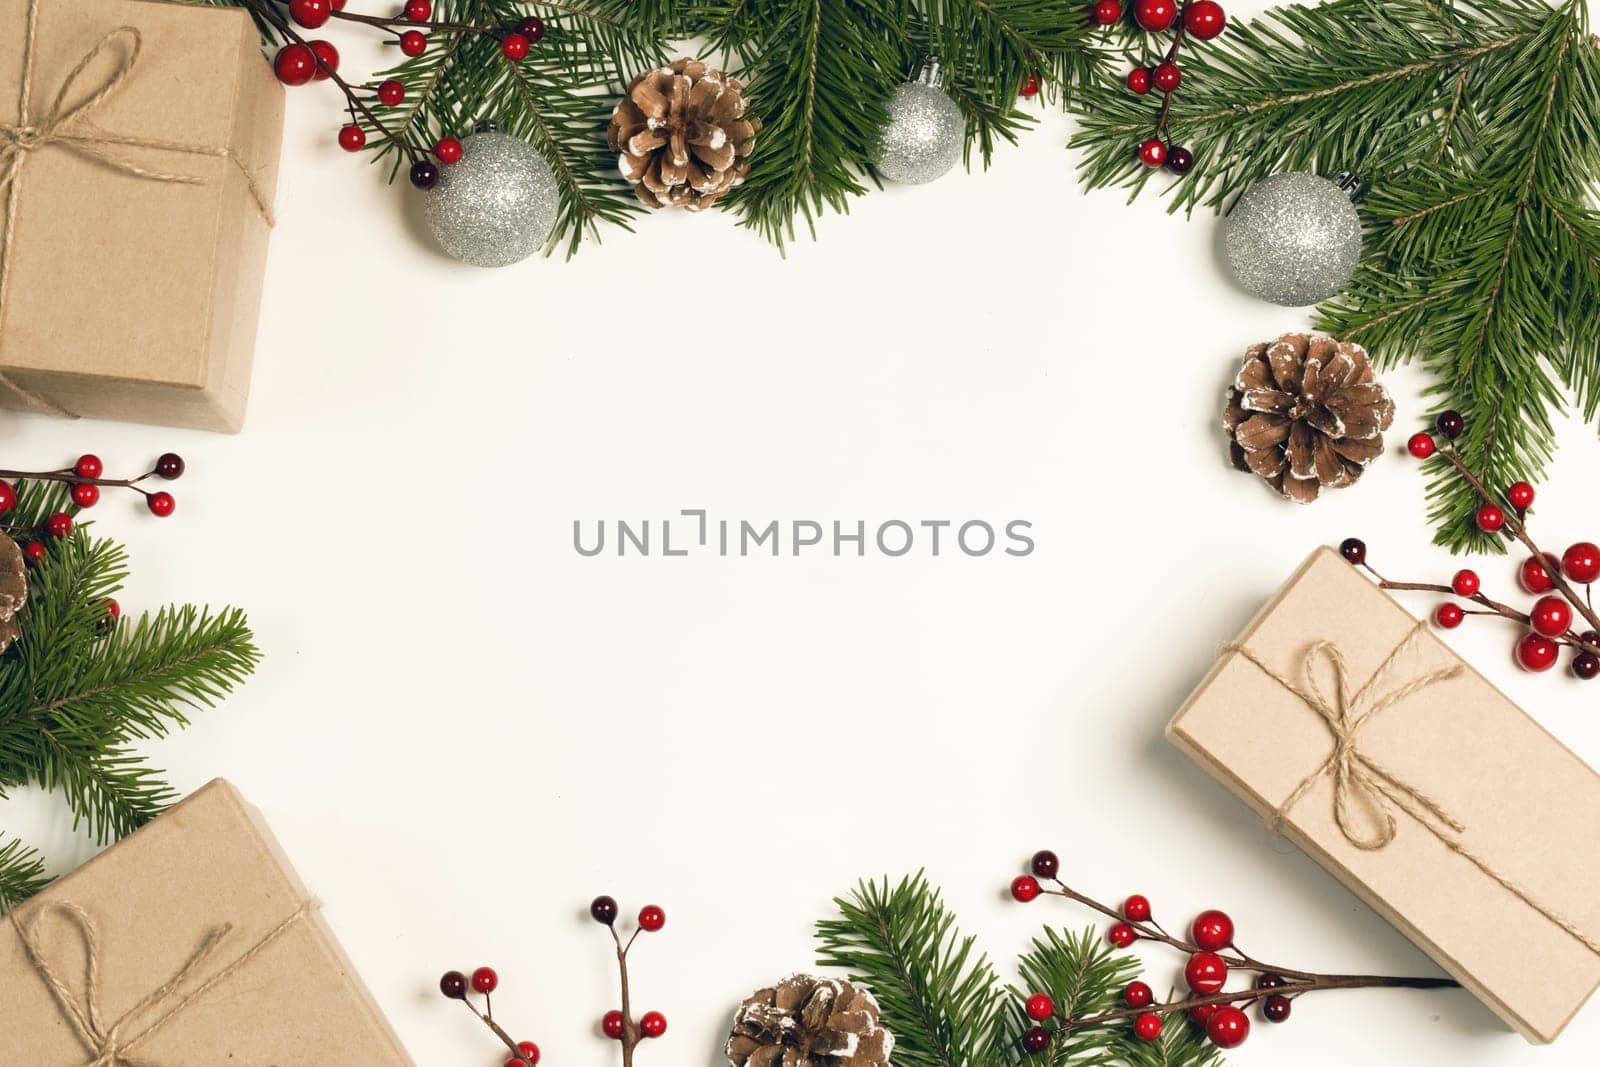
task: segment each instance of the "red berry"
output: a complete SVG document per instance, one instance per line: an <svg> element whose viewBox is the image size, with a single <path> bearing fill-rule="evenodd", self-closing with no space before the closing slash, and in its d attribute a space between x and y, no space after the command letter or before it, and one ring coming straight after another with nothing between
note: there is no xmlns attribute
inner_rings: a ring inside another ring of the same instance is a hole
<svg viewBox="0 0 1600 1067"><path fill-rule="evenodd" d="M1562 596L1548 595L1537 600L1530 613L1530 624L1535 633L1545 637L1558 638L1567 633L1572 621L1572 607Z"/></svg>
<svg viewBox="0 0 1600 1067"><path fill-rule="evenodd" d="M1263 1005L1263 1016L1267 1021L1275 1023L1282 1023L1290 1017L1292 1004L1289 998L1280 994L1276 994L1267 998Z"/></svg>
<svg viewBox="0 0 1600 1067"><path fill-rule="evenodd" d="M0 481L0 513L4 513L12 509L16 502L16 495L14 487L8 482Z"/></svg>
<svg viewBox="0 0 1600 1067"><path fill-rule="evenodd" d="M352 123L341 127L338 134L338 143L346 152L358 152L366 145L366 135L359 125Z"/></svg>
<svg viewBox="0 0 1600 1067"><path fill-rule="evenodd" d="M1091 9L1091 16L1094 22L1101 26L1110 26L1120 21L1123 14L1123 7L1119 0L1098 0Z"/></svg>
<svg viewBox="0 0 1600 1067"><path fill-rule="evenodd" d="M317 69L315 55L308 46L297 43L292 43L282 47L276 54L274 60L274 72L279 81L286 86L301 86L311 81Z"/></svg>
<svg viewBox="0 0 1600 1067"><path fill-rule="evenodd" d="M1143 29L1154 32L1166 31L1176 22L1178 11L1175 0L1135 0L1133 11L1135 20Z"/></svg>
<svg viewBox="0 0 1600 1067"><path fill-rule="evenodd" d="M1514 508L1520 511L1526 511L1532 504L1535 498L1534 488L1527 481L1519 481L1512 484L1507 490L1507 498Z"/></svg>
<svg viewBox="0 0 1600 1067"><path fill-rule="evenodd" d="M638 924L640 928L648 932L659 932L664 926L666 917L663 909L655 905L647 905L638 913Z"/></svg>
<svg viewBox="0 0 1600 1067"><path fill-rule="evenodd" d="M415 22L426 22L432 17L432 5L430 0L407 0L404 10L405 19Z"/></svg>
<svg viewBox="0 0 1600 1067"><path fill-rule="evenodd" d="M1026 903L1030 902L1040 895L1041 889L1036 879L1028 875L1018 876L1011 884L1010 889L1012 897L1019 902Z"/></svg>
<svg viewBox="0 0 1600 1067"><path fill-rule="evenodd" d="M1123 990L1122 997L1127 1006L1135 1009L1145 1007L1153 1003L1153 991L1149 985L1142 981L1133 981Z"/></svg>
<svg viewBox="0 0 1600 1067"><path fill-rule="evenodd" d="M1025 98L1031 98L1037 95L1039 91L1039 83L1036 75L1030 73L1023 81L1020 86L1018 91L1019 95Z"/></svg>
<svg viewBox="0 0 1600 1067"><path fill-rule="evenodd" d="M1447 602L1437 608L1435 614L1435 621L1438 626L1445 629L1453 629L1459 627L1464 619L1464 610L1458 605Z"/></svg>
<svg viewBox="0 0 1600 1067"><path fill-rule="evenodd" d="M153 472L164 480L176 480L182 476L186 468L185 462L178 454L169 452L161 455L156 462Z"/></svg>
<svg viewBox="0 0 1600 1067"><path fill-rule="evenodd" d="M1159 138L1152 138L1142 143L1138 152L1139 160L1152 169L1159 167L1165 162L1167 154L1167 147Z"/></svg>
<svg viewBox="0 0 1600 1067"><path fill-rule="evenodd" d="M1152 915L1152 910L1149 900L1142 895L1135 894L1130 896L1124 901L1121 911L1124 918L1131 922L1148 922Z"/></svg>
<svg viewBox="0 0 1600 1067"><path fill-rule="evenodd" d="M1209 1019L1206 1025L1207 1035L1214 1044L1223 1049L1233 1049L1242 1045L1249 1035L1250 1025L1248 1017L1242 1010L1231 1005L1222 1005Z"/></svg>
<svg viewBox="0 0 1600 1067"><path fill-rule="evenodd" d="M44 558L47 553L47 549L44 543L39 541L34 541L26 544L23 549L26 558L29 563L37 564Z"/></svg>
<svg viewBox="0 0 1600 1067"><path fill-rule="evenodd" d="M72 518L64 513L55 513L48 517L46 524L46 528L49 535L58 539L64 539L71 535L73 524Z"/></svg>
<svg viewBox="0 0 1600 1067"><path fill-rule="evenodd" d="M639 1021L639 1027L642 1034L648 1038L656 1038L662 1036L667 1031L667 1021L664 1015L659 1012L652 1011L644 1014Z"/></svg>
<svg viewBox="0 0 1600 1067"><path fill-rule="evenodd" d="M1452 591L1457 595L1463 597L1470 597L1477 594L1481 585L1479 577L1472 569L1460 569L1453 577L1451 583Z"/></svg>
<svg viewBox="0 0 1600 1067"><path fill-rule="evenodd" d="M1551 575L1560 573L1561 566L1560 560L1550 553L1544 553L1542 557L1530 557L1521 564L1519 571L1519 583L1528 593L1539 594L1550 591L1555 586Z"/></svg>
<svg viewBox="0 0 1600 1067"><path fill-rule="evenodd" d="M1235 934L1235 928L1232 920L1227 914L1219 910L1212 909L1202 912L1194 921L1191 928L1192 940L1201 948L1213 953L1231 945Z"/></svg>
<svg viewBox="0 0 1600 1067"><path fill-rule="evenodd" d="M1176 91L1180 86L1182 79L1181 71L1175 63L1164 62L1155 67L1152 76L1154 86L1164 93L1170 93Z"/></svg>
<svg viewBox="0 0 1600 1067"><path fill-rule="evenodd" d="M517 27L517 32L521 34L531 42L537 42L542 39L545 32L545 24L542 19L536 16L528 16L520 21Z"/></svg>
<svg viewBox="0 0 1600 1067"><path fill-rule="evenodd" d="M1419 432L1414 434L1408 439L1407 448L1411 455L1418 459L1427 459L1436 452L1436 443L1431 435L1425 432Z"/></svg>
<svg viewBox="0 0 1600 1067"><path fill-rule="evenodd" d="M1141 67L1130 70L1126 77L1126 83L1129 90L1139 95L1144 95L1148 93L1152 86L1151 72L1149 68Z"/></svg>
<svg viewBox="0 0 1600 1067"><path fill-rule="evenodd" d="M451 165L461 160L463 149L462 144L458 139L451 137L440 138L435 146L434 153L442 164Z"/></svg>
<svg viewBox="0 0 1600 1067"><path fill-rule="evenodd" d="M311 29L319 28L329 20L332 9L330 0L289 0L288 8L290 16L300 26Z"/></svg>
<svg viewBox="0 0 1600 1067"><path fill-rule="evenodd" d="M99 457L93 454L83 454L76 462L74 470L80 477L89 478L99 478L103 473L103 464Z"/></svg>
<svg viewBox="0 0 1600 1067"><path fill-rule="evenodd" d="M1600 545L1585 541L1576 543L1567 548L1561 559L1561 568L1566 577L1575 583L1588 585L1600 578Z"/></svg>
<svg viewBox="0 0 1600 1067"><path fill-rule="evenodd" d="M510 33L501 40L501 52L508 59L515 62L523 59L527 56L530 46L528 40L519 33Z"/></svg>
<svg viewBox="0 0 1600 1067"><path fill-rule="evenodd" d="M602 1020L602 1029L606 1037L616 1040L621 1040L625 1030L624 1017L620 1011L613 1010L606 1013Z"/></svg>
<svg viewBox="0 0 1600 1067"><path fill-rule="evenodd" d="M1050 850L1040 850L1033 855L1030 862L1030 869L1036 878L1045 879L1054 879L1059 872L1060 864L1058 855Z"/></svg>
<svg viewBox="0 0 1600 1067"><path fill-rule="evenodd" d="M71 492L71 496L75 504L81 508L91 508L99 501L100 491L97 485L87 483L73 485Z"/></svg>
<svg viewBox="0 0 1600 1067"><path fill-rule="evenodd" d="M1185 30L1192 36L1201 40L1210 40L1222 33L1226 24L1226 17L1223 8L1213 0L1192 0L1184 9L1183 17Z"/></svg>
<svg viewBox="0 0 1600 1067"><path fill-rule="evenodd" d="M471 976L471 986L475 992L485 995L493 993L498 985L498 976L494 969L486 966L475 969Z"/></svg>
<svg viewBox="0 0 1600 1067"><path fill-rule="evenodd" d="M1205 1004L1189 1009L1188 1014L1189 1019L1203 1030L1212 1017L1221 1005L1215 1004Z"/></svg>
<svg viewBox="0 0 1600 1067"><path fill-rule="evenodd" d="M1137 933L1132 927L1124 923L1119 923L1111 926L1107 933L1108 941L1117 948L1127 948L1137 940Z"/></svg>
<svg viewBox="0 0 1600 1067"><path fill-rule="evenodd" d="M426 50L427 42L426 36L417 30L408 30L401 34L399 41L400 48L403 54L413 58L419 56Z"/></svg>
<svg viewBox="0 0 1600 1067"><path fill-rule="evenodd" d="M440 978L439 985L440 991L445 997L453 999L466 999L467 979L460 971L447 971Z"/></svg>
<svg viewBox="0 0 1600 1067"><path fill-rule="evenodd" d="M1521 638L1515 648L1515 658L1522 668L1531 672L1543 672L1555 664L1559 651L1559 646L1555 641L1535 633L1528 633Z"/></svg>
<svg viewBox="0 0 1600 1067"><path fill-rule="evenodd" d="M1210 995L1221 991L1227 981L1228 969L1226 962L1216 953L1207 951L1194 954L1190 957L1185 966L1185 978L1191 990L1200 995Z"/></svg>
<svg viewBox="0 0 1600 1067"><path fill-rule="evenodd" d="M398 105L405 99L405 87L401 81L394 79L388 79L378 85L377 94L380 102L387 106L393 107Z"/></svg>
<svg viewBox="0 0 1600 1067"><path fill-rule="evenodd" d="M320 39L309 42L311 48L316 57L320 61L313 73L313 80L327 80L332 72L338 72L340 57L338 52L333 43Z"/></svg>
<svg viewBox="0 0 1600 1067"><path fill-rule="evenodd" d="M159 517L167 517L173 514L175 507L175 500L170 493L163 491L158 491L148 495L146 499L147 506L151 513Z"/></svg>
<svg viewBox="0 0 1600 1067"><path fill-rule="evenodd" d="M1031 1055L1040 1055L1049 1048L1051 1041L1051 1034L1046 1030L1039 1027L1033 1027L1023 1035L1021 1043L1025 1051Z"/></svg>
<svg viewBox="0 0 1600 1067"><path fill-rule="evenodd" d="M115 620L120 618L121 611L119 602L112 598L108 598L105 602L105 609L110 619Z"/></svg>
<svg viewBox="0 0 1600 1067"><path fill-rule="evenodd" d="M1476 523L1480 530L1491 533L1499 531L1505 524L1505 513L1499 506L1492 505L1485 505L1478 510L1475 517Z"/></svg>
<svg viewBox="0 0 1600 1067"><path fill-rule="evenodd" d="M614 925L619 913L619 907L617 901L609 895L599 895L591 902L590 911L591 917L597 922L609 926Z"/></svg>
<svg viewBox="0 0 1600 1067"><path fill-rule="evenodd" d="M507 1060L503 1067L525 1067L525 1065L538 1065L541 1054L539 1047L531 1041L519 1041L516 1046L522 1058Z"/></svg>
<svg viewBox="0 0 1600 1067"><path fill-rule="evenodd" d="M1590 680L1600 675L1600 657L1594 653L1585 651L1579 654L1573 659L1571 667L1573 673L1578 679Z"/></svg>
<svg viewBox="0 0 1600 1067"><path fill-rule="evenodd" d="M1025 1005L1025 1011L1028 1017L1036 1021L1043 1021L1050 1018L1054 1012L1054 1001L1045 993L1036 993L1028 998Z"/></svg>
<svg viewBox="0 0 1600 1067"><path fill-rule="evenodd" d="M1146 1013L1137 1017L1134 1028L1136 1036L1142 1041L1150 1042L1159 1039L1163 1026L1162 1019L1158 1015L1151 1013Z"/></svg>
<svg viewBox="0 0 1600 1067"><path fill-rule="evenodd" d="M331 4L333 11L343 11L346 4L346 0L331 0Z"/></svg>

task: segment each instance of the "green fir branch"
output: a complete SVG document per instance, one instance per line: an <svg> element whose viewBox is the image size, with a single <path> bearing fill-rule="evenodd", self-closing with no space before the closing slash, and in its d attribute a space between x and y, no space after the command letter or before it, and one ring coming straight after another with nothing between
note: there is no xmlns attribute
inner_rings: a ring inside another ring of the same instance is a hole
<svg viewBox="0 0 1600 1067"><path fill-rule="evenodd" d="M1060 1017L1085 1018L1120 1008L1119 992L1139 974L1138 962L1131 957L1116 954L1091 927L1079 933L1045 929L1017 962L1022 988L1012 989L1001 1048L1007 1050L1019 1049L1022 1034L1038 1024L1027 1017L1023 1008L1027 997L1040 991L1049 994ZM1046 1067L1110 1067L1121 1062L1128 1043L1128 1026L1084 1028L1053 1042L1045 1054L1029 1060Z"/></svg>
<svg viewBox="0 0 1600 1067"><path fill-rule="evenodd" d="M50 882L42 860L37 852L15 839L7 839L0 835L0 914L4 914L12 907L45 888Z"/></svg>

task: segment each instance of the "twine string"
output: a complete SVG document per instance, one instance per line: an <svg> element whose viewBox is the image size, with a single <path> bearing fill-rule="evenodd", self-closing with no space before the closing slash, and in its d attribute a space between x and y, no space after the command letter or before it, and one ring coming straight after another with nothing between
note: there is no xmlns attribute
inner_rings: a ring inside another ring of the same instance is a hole
<svg viewBox="0 0 1600 1067"><path fill-rule="evenodd" d="M206 993L225 982L287 932L318 909L317 902L309 899L237 958L179 997L176 992L210 961L232 930L231 922L208 930L193 954L163 983L151 991L108 1027L102 1018L99 1004L101 955L97 928L87 912L72 902L52 902L43 906L26 924L19 920L16 908L9 914L29 960L91 1057L82 1067L159 1067L153 1062L134 1057L129 1051L165 1026ZM80 996L63 980L41 944L38 927L51 914L65 917L79 936L86 958L84 987ZM167 1006L152 1022L128 1036L124 1036L144 1014L162 1005Z"/></svg>
<svg viewBox="0 0 1600 1067"><path fill-rule="evenodd" d="M61 83L51 105L37 118L31 114L40 0L28 0L16 124L0 122L0 192L6 201L0 219L0 317L5 313L11 272L10 263L24 164L33 153L52 144L140 180L174 184L203 184L202 177L147 168L115 152L115 148L136 148L228 160L241 175L263 219L271 226L275 219L265 190L231 147L193 145L177 141L121 135L97 128L87 120L135 74L144 38L134 26L124 25L108 32L84 54ZM0 385L35 410L70 418L77 415L53 401L26 388L0 369ZM69 101L101 56L117 50L121 53L112 70L80 102L69 106Z"/></svg>
<svg viewBox="0 0 1600 1067"><path fill-rule="evenodd" d="M1239 654L1318 714L1333 739L1334 747L1326 759L1302 779L1268 819L1273 833L1280 833L1294 808L1325 778L1332 778L1334 819L1342 835L1353 846L1364 851L1380 851L1392 843L1399 833L1398 813L1406 814L1453 852L1477 867L1482 873L1598 956L1600 942L1561 914L1543 904L1526 888L1502 873L1462 842L1466 827L1437 800L1397 774L1360 748L1360 729L1371 720L1423 691L1465 673L1460 663L1418 674L1396 684L1393 679L1426 631L1426 623L1418 621L1362 686L1352 691L1348 665L1340 649L1330 641L1318 641L1309 646L1298 665L1303 685L1269 666L1241 643L1228 644L1222 651ZM1318 676L1322 663L1331 670L1333 683L1331 695Z"/></svg>

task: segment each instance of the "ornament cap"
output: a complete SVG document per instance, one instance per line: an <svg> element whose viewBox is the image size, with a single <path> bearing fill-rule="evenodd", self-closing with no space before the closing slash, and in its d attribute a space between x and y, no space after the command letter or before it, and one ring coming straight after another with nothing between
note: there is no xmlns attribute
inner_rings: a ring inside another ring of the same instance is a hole
<svg viewBox="0 0 1600 1067"><path fill-rule="evenodd" d="M1359 193L1362 183L1360 176L1355 171L1341 171L1336 177L1335 181L1339 188L1343 190L1353 199Z"/></svg>
<svg viewBox="0 0 1600 1067"><path fill-rule="evenodd" d="M928 57L922 61L919 73L914 80L922 84L937 87L942 87L941 64L936 58Z"/></svg>

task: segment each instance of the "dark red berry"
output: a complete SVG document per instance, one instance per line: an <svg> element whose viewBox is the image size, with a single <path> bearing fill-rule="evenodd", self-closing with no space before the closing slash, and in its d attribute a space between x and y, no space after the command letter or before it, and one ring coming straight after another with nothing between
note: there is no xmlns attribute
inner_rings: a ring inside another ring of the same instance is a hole
<svg viewBox="0 0 1600 1067"><path fill-rule="evenodd" d="M1585 651L1580 653L1573 659L1571 667L1573 673L1578 679L1590 680L1600 675L1600 657L1594 653Z"/></svg>
<svg viewBox="0 0 1600 1067"><path fill-rule="evenodd" d="M1047 849L1036 852L1032 857L1030 863L1030 869L1035 877L1041 879L1054 879L1060 871L1060 861L1056 853Z"/></svg>
<svg viewBox="0 0 1600 1067"><path fill-rule="evenodd" d="M452 137L445 137L437 141L434 149L434 153L439 162L446 165L453 165L461 159L463 152L463 147L461 141Z"/></svg>
<svg viewBox="0 0 1600 1067"><path fill-rule="evenodd" d="M1531 484L1525 481L1518 481L1508 487L1506 495L1509 502L1520 512L1525 511L1532 506L1535 498L1535 492Z"/></svg>
<svg viewBox="0 0 1600 1067"><path fill-rule="evenodd" d="M99 501L100 491L97 485L87 483L73 485L71 492L71 496L75 504L80 508L91 508Z"/></svg>
<svg viewBox="0 0 1600 1067"><path fill-rule="evenodd" d="M1148 922L1152 915L1152 909L1149 900L1143 895L1135 894L1129 896L1124 902L1121 909L1121 913L1125 919L1131 922Z"/></svg>
<svg viewBox="0 0 1600 1067"><path fill-rule="evenodd" d="M366 135L359 125L352 123L341 127L338 133L338 142L341 148L348 152L358 152L366 145Z"/></svg>
<svg viewBox="0 0 1600 1067"><path fill-rule="evenodd" d="M1448 602L1442 604L1436 609L1434 618L1437 625L1444 629L1453 629L1459 627L1464 619L1464 611L1460 606L1454 603Z"/></svg>
<svg viewBox="0 0 1600 1067"><path fill-rule="evenodd" d="M1563 597L1556 595L1547 595L1539 599L1530 611L1530 625L1534 632L1544 637L1557 638L1565 634L1571 625L1573 614L1571 606Z"/></svg>
<svg viewBox="0 0 1600 1067"><path fill-rule="evenodd" d="M542 19L536 16L529 16L518 22L517 31L531 42L535 43L542 39L546 28Z"/></svg>
<svg viewBox="0 0 1600 1067"><path fill-rule="evenodd" d="M1111 926L1107 933L1107 939L1114 947L1126 949L1137 940L1137 933L1131 926L1125 923L1119 923Z"/></svg>
<svg viewBox="0 0 1600 1067"><path fill-rule="evenodd" d="M1194 921L1191 928L1192 940L1202 949L1213 952L1219 951L1231 945L1235 934L1234 923L1227 914L1219 910L1213 909L1202 912Z"/></svg>
<svg viewBox="0 0 1600 1067"><path fill-rule="evenodd" d="M153 473L165 480L176 480L182 476L186 468L185 462L179 454L169 452L160 456L154 465Z"/></svg>
<svg viewBox="0 0 1600 1067"><path fill-rule="evenodd" d="M1435 453L1437 446L1432 436L1428 433L1419 431L1408 439L1407 448L1412 456L1419 459L1427 459Z"/></svg>
<svg viewBox="0 0 1600 1067"><path fill-rule="evenodd" d="M614 925L619 913L617 901L609 895L599 895L590 903L590 915L595 921L608 926Z"/></svg>
<svg viewBox="0 0 1600 1067"><path fill-rule="evenodd" d="M1054 1001L1045 993L1036 993L1028 998L1025 1005L1025 1011L1028 1017L1036 1021L1043 1021L1049 1019L1054 1013Z"/></svg>
<svg viewBox="0 0 1600 1067"><path fill-rule="evenodd" d="M1492 533L1501 530L1505 523L1505 513L1500 507L1490 504L1479 508L1475 517L1476 524L1481 531Z"/></svg>
<svg viewBox="0 0 1600 1067"><path fill-rule="evenodd" d="M1153 1013L1144 1013L1137 1017L1134 1028L1135 1034L1140 1041L1151 1042L1159 1039L1163 1028L1163 1023L1161 1017Z"/></svg>
<svg viewBox="0 0 1600 1067"><path fill-rule="evenodd" d="M1155 67L1152 73L1152 80L1155 87L1164 93L1171 93L1178 89L1182 81L1182 75L1178 66L1171 62L1163 62Z"/></svg>
<svg viewBox="0 0 1600 1067"><path fill-rule="evenodd" d="M1110 26L1120 21L1123 14L1123 7L1119 0L1099 0L1091 8L1091 19L1100 26Z"/></svg>
<svg viewBox="0 0 1600 1067"><path fill-rule="evenodd" d="M1354 537L1345 539L1340 545L1339 551L1346 560L1353 565L1360 565L1365 562L1367 555L1367 547L1364 541Z"/></svg>
<svg viewBox="0 0 1600 1067"><path fill-rule="evenodd" d="M1133 11L1135 20L1143 29L1154 32L1166 31L1176 22L1178 15L1178 8L1175 0L1135 0Z"/></svg>
<svg viewBox="0 0 1600 1067"><path fill-rule="evenodd" d="M1027 875L1022 875L1013 880L1010 887L1011 896L1019 902L1027 903L1037 898L1041 892L1040 886L1034 877Z"/></svg>
<svg viewBox="0 0 1600 1067"><path fill-rule="evenodd" d="M1222 33L1226 24L1226 17L1223 8L1213 0L1194 0L1185 6L1183 14L1184 28L1192 36L1201 40L1210 40Z"/></svg>
<svg viewBox="0 0 1600 1067"><path fill-rule="evenodd" d="M165 491L157 491L146 496L147 507L151 513L158 517L170 517L175 510L175 499L171 494Z"/></svg>
<svg viewBox="0 0 1600 1067"><path fill-rule="evenodd" d="M400 36L399 43L402 53L409 57L414 58L423 54L427 46L427 37L417 30L407 30Z"/></svg>
<svg viewBox="0 0 1600 1067"><path fill-rule="evenodd" d="M316 68L313 73L313 80L327 80L333 72L337 72L339 68L340 56L335 46L329 41L318 39L308 43L318 61Z"/></svg>
<svg viewBox="0 0 1600 1067"><path fill-rule="evenodd" d="M409 172L409 179L414 187L424 190L432 189L437 183L439 179L439 171L437 166L429 160L423 159L413 163Z"/></svg>
<svg viewBox="0 0 1600 1067"><path fill-rule="evenodd" d="M1588 585L1600 578L1600 546L1592 542L1584 541L1569 546L1562 555L1561 564L1562 571L1567 578L1575 583Z"/></svg>
<svg viewBox="0 0 1600 1067"><path fill-rule="evenodd" d="M288 9L291 18L299 25L309 29L316 29L325 24L331 16L332 7L329 0L289 0Z"/></svg>
<svg viewBox="0 0 1600 1067"><path fill-rule="evenodd" d="M8 482L0 481L0 515L10 510L15 506L16 500L15 488Z"/></svg>
<svg viewBox="0 0 1600 1067"><path fill-rule="evenodd" d="M1520 666L1531 672L1541 672L1547 670L1555 664L1559 653L1559 645L1553 640L1535 633L1528 633L1521 638L1515 648L1515 657Z"/></svg>
<svg viewBox="0 0 1600 1067"><path fill-rule="evenodd" d="M1257 977L1254 987L1259 990L1275 989L1284 987L1288 982L1282 976L1272 973L1263 973Z"/></svg>
<svg viewBox="0 0 1600 1067"><path fill-rule="evenodd" d="M71 535L73 527L73 519L65 513L56 513L49 516L46 522L46 529L50 536L60 539L64 539Z"/></svg>
<svg viewBox="0 0 1600 1067"><path fill-rule="evenodd" d="M666 918L663 908L655 905L648 905L641 909L638 915L638 924L641 929L647 932L659 932L664 926Z"/></svg>
<svg viewBox="0 0 1600 1067"><path fill-rule="evenodd" d="M382 82L378 87L377 94L381 104L392 107L397 106L405 99L405 85L397 79L389 79Z"/></svg>
<svg viewBox="0 0 1600 1067"><path fill-rule="evenodd" d="M1214 1044L1223 1049L1233 1049L1242 1045L1249 1035L1250 1025L1248 1017L1242 1010L1231 1005L1221 1005L1206 1023L1207 1035Z"/></svg>
<svg viewBox="0 0 1600 1067"><path fill-rule="evenodd" d="M657 1038L663 1035L667 1029L667 1020L661 1012L651 1011L646 1013L639 1019L639 1027L642 1034L648 1038Z"/></svg>
<svg viewBox="0 0 1600 1067"><path fill-rule="evenodd" d="M606 1013L602 1020L602 1029L606 1037L619 1041L623 1036L625 1029L624 1017L620 1011L613 1010Z"/></svg>
<svg viewBox="0 0 1600 1067"><path fill-rule="evenodd" d="M1039 1055L1046 1051L1051 1043L1051 1034L1046 1030L1039 1027L1034 1027L1025 1032L1021 1041L1023 1049L1030 1055Z"/></svg>
<svg viewBox="0 0 1600 1067"><path fill-rule="evenodd" d="M29 563L37 564L47 555L46 545L39 541L28 542L23 547L24 555Z"/></svg>
<svg viewBox="0 0 1600 1067"><path fill-rule="evenodd" d="M1470 597L1476 595L1480 588L1480 579L1474 570L1464 568L1455 573L1451 582L1451 589L1457 595L1463 597Z"/></svg>
<svg viewBox="0 0 1600 1067"><path fill-rule="evenodd" d="M1275 1023L1282 1023L1290 1017L1292 1004L1288 997L1281 995L1274 995L1267 998L1263 1005L1263 1016L1267 1021Z"/></svg>
<svg viewBox="0 0 1600 1067"><path fill-rule="evenodd" d="M426 22L432 17L432 7L431 0L407 0L404 10L405 18L413 22Z"/></svg>
<svg viewBox="0 0 1600 1067"><path fill-rule="evenodd" d="M291 87L304 85L311 81L317 69L315 55L308 46L296 42L281 47L274 57L274 73L280 82Z"/></svg>
<svg viewBox="0 0 1600 1067"><path fill-rule="evenodd" d="M498 985L498 976L494 969L486 966L482 966L474 970L471 976L471 986L475 992L485 995L493 993Z"/></svg>
<svg viewBox="0 0 1600 1067"><path fill-rule="evenodd" d="M522 60L527 56L530 45L528 40L519 33L509 33L501 40L501 51L506 58L514 62Z"/></svg>
<svg viewBox="0 0 1600 1067"><path fill-rule="evenodd" d="M1214 952L1207 951L1191 955L1185 966L1185 979L1191 990L1200 995L1210 995L1221 991L1228 979L1228 967L1223 958Z"/></svg>
<svg viewBox="0 0 1600 1067"><path fill-rule="evenodd" d="M1158 138L1150 138L1141 144L1138 151L1138 157L1144 165L1153 169L1162 166L1167 157L1167 146Z"/></svg>
<svg viewBox="0 0 1600 1067"><path fill-rule="evenodd" d="M84 454L78 458L74 466L75 473L84 478L99 478L103 473L103 464L99 457L93 454Z"/></svg>
<svg viewBox="0 0 1600 1067"><path fill-rule="evenodd" d="M1148 984L1142 981L1133 981L1125 987L1122 994L1122 998L1128 1007L1137 1009L1145 1007L1153 1003L1153 990Z"/></svg>
<svg viewBox="0 0 1600 1067"><path fill-rule="evenodd" d="M1192 168L1195 158L1190 150L1182 146L1173 146L1169 150L1165 166L1172 173L1179 176L1186 175Z"/></svg>
<svg viewBox="0 0 1600 1067"><path fill-rule="evenodd" d="M439 989L445 997L453 999L465 999L468 986L466 977L459 971L452 970L444 973L439 980Z"/></svg>
<svg viewBox="0 0 1600 1067"><path fill-rule="evenodd" d="M1133 92L1140 95L1148 94L1152 87L1152 76L1149 68L1138 67L1129 71L1126 80L1128 88Z"/></svg>
<svg viewBox="0 0 1600 1067"><path fill-rule="evenodd" d="M1439 432L1449 440L1456 440L1465 429L1464 418L1460 413L1454 410L1446 410L1437 416L1435 424Z"/></svg>

